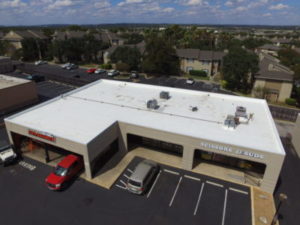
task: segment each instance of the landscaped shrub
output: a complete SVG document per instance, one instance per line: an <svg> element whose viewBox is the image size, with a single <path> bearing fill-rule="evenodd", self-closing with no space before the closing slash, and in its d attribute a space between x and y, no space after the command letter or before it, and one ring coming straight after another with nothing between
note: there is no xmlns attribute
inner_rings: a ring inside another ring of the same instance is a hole
<svg viewBox="0 0 300 225"><path fill-rule="evenodd" d="M189 73L191 75L205 77L207 76L207 72L206 72L203 70L190 70Z"/></svg>
<svg viewBox="0 0 300 225"><path fill-rule="evenodd" d="M101 67L103 69L112 69L112 65L110 64L102 64Z"/></svg>
<svg viewBox="0 0 300 225"><path fill-rule="evenodd" d="M130 66L129 65L125 63L120 62L116 64L116 69L123 72L124 71L128 72L130 70Z"/></svg>
<svg viewBox="0 0 300 225"><path fill-rule="evenodd" d="M287 98L285 101L286 104L294 106L296 105L296 99L292 98Z"/></svg>

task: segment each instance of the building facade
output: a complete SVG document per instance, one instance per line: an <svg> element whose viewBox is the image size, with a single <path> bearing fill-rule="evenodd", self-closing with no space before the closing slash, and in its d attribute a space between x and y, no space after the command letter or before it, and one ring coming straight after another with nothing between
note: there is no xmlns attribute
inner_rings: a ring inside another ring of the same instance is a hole
<svg viewBox="0 0 300 225"><path fill-rule="evenodd" d="M172 88L107 80L100 80L62 96L5 119L5 123L10 141L18 151L28 140L39 143L46 149L50 149L54 147L81 155L84 159L85 171L88 178L93 178L98 163L105 163L101 157L108 151L112 151L110 146L114 143L114 149L125 154L131 150L133 146L149 146L152 151L158 151L177 156L180 160L180 167L187 170L192 170L197 162L206 162L212 165L226 166L244 172L258 181L257 185L265 191L273 192L278 179L285 155L284 150L271 115L265 100L254 99ZM155 98L158 100L156 107L151 108L146 102ZM161 91L170 93L170 98L159 98ZM197 108L197 110L192 110L191 105ZM235 119L228 123L230 117Z"/></svg>

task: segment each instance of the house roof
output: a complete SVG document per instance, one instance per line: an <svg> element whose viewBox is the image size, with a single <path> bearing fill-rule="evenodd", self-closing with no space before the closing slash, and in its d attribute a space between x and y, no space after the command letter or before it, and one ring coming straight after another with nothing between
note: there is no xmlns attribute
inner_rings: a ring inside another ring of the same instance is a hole
<svg viewBox="0 0 300 225"><path fill-rule="evenodd" d="M264 45L259 47L259 49L263 49L275 51L279 51L281 48L281 47L270 44L266 44Z"/></svg>
<svg viewBox="0 0 300 225"><path fill-rule="evenodd" d="M21 37L20 38L21 39L29 38L40 39L47 39L47 38L43 33L43 32L35 30L12 30L3 37L4 40L19 39L19 38L12 38L11 35L11 31Z"/></svg>
<svg viewBox="0 0 300 225"><path fill-rule="evenodd" d="M110 55L119 47L125 47L136 48L141 52L139 53L143 54L145 50L145 42L143 41L135 45L134 44L130 44L118 46L114 45L109 48L106 50L104 51Z"/></svg>
<svg viewBox="0 0 300 225"><path fill-rule="evenodd" d="M259 67L259 71L255 77L257 79L273 80L284 81L292 82L293 80L293 72L288 68L281 64L280 63L278 59L269 55L264 53L260 53L259 58L260 58Z"/></svg>
<svg viewBox="0 0 300 225"><path fill-rule="evenodd" d="M143 84L108 80L99 80L95 82L24 111L5 119L5 122L31 129L40 131L81 144L87 144L113 124L119 122L169 133L176 134L219 143L236 146L268 153L285 154L272 116L265 100L197 91ZM238 105L246 107L248 113L253 113L254 117L246 124L241 124L233 130L229 130L224 127L224 122L228 114L234 114ZM158 100L159 109L147 109L147 101L154 98ZM159 98L160 91L168 91L172 97L168 100ZM192 111L191 106L197 106L199 111Z"/></svg>
<svg viewBox="0 0 300 225"><path fill-rule="evenodd" d="M48 37L44 35L45 34L41 31L37 30L28 30L28 32L29 32L35 36L35 38L42 39L47 39Z"/></svg>
<svg viewBox="0 0 300 225"><path fill-rule="evenodd" d="M191 58L201 60L222 60L223 58L226 54L225 52L216 51L212 51L196 49L177 49L176 52L177 52L177 56L181 58Z"/></svg>

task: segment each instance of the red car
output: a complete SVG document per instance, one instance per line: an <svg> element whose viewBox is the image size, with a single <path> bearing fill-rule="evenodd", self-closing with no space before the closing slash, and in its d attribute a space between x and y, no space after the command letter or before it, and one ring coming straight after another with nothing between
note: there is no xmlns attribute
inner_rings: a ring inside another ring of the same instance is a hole
<svg viewBox="0 0 300 225"><path fill-rule="evenodd" d="M98 70L95 68L91 68L86 71L88 74L92 74L96 72L94 71Z"/></svg>
<svg viewBox="0 0 300 225"><path fill-rule="evenodd" d="M52 173L45 179L45 181L49 189L54 190L60 190L64 188L69 181L77 175L78 175L81 170L83 167L83 161L81 157L80 156L70 154L70 155L66 156L56 167Z"/></svg>

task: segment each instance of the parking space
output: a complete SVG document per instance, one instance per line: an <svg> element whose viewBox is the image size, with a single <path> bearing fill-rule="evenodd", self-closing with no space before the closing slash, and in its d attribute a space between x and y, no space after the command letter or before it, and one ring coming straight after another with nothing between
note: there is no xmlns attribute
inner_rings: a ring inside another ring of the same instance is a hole
<svg viewBox="0 0 300 225"><path fill-rule="evenodd" d="M158 214L153 219L153 224L162 224L168 217L168 224L194 224L217 225L251 225L251 200L250 189L247 187L198 174L162 165L161 164L159 173L151 186L146 193L138 198L134 197L133 201L143 201L151 207L156 203L155 207L159 208ZM125 193L124 195L133 196L126 189L126 182L137 164L143 159L136 156L131 162L113 186L112 190Z"/></svg>

